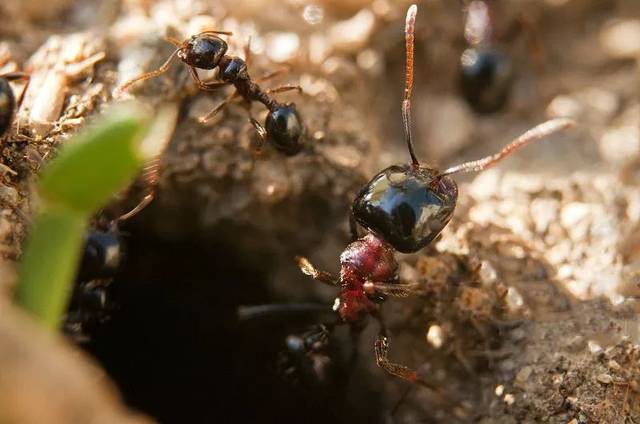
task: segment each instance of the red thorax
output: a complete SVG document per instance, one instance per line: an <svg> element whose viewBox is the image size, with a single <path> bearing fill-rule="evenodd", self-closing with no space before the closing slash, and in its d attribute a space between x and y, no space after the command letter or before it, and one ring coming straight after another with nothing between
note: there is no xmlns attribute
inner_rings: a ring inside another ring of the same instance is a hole
<svg viewBox="0 0 640 424"><path fill-rule="evenodd" d="M337 310L342 320L346 322L356 322L364 318L364 315L377 311L377 304L368 298L365 288L365 283L388 282L396 281L397 265L393 248L380 238L369 232L367 235L349 244L340 257L341 267L340 276L341 288Z"/></svg>

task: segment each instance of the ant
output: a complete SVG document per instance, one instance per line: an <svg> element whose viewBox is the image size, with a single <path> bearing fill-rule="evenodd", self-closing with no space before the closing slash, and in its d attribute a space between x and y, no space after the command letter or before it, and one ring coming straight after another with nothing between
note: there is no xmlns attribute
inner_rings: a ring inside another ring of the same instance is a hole
<svg viewBox="0 0 640 424"><path fill-rule="evenodd" d="M294 155L300 152L305 129L294 103L278 103L270 94L293 90L302 91L300 86L286 85L264 91L249 75L247 64L250 52L249 45L245 49L245 60L238 57L226 55L228 43L217 35L233 35L229 32L219 31L204 31L181 42L171 38L168 39L176 48L163 65L156 70L146 73L127 82L120 87L123 92L134 83L156 77L166 72L176 56L187 65L191 76L201 90L210 91L229 85L235 86L235 92L201 119L202 123L214 116L236 97L241 96L247 104L257 100L269 110L264 126L250 116L249 120L260 138L260 146L268 141L279 151L287 155ZM203 82L198 75L197 69L210 70L218 69L218 81ZM262 78L264 80L273 77L279 72L275 72Z"/></svg>
<svg viewBox="0 0 640 424"><path fill-rule="evenodd" d="M340 289L333 308L337 315L338 324L348 324L354 333L358 333L365 327L367 316L372 316L379 323L379 331L375 344L375 354L377 365L393 375L414 383L426 384L413 369L390 361L388 357L389 346L386 328L381 315L381 307L388 296L406 297L416 292L416 284L400 283L395 252L414 253L431 243L441 232L451 219L456 205L458 188L451 175L459 173L481 171L494 165L524 145L575 125L569 119L553 119L536 126L523 134L495 154L448 168L443 171L434 168L421 165L414 151L411 129L411 98L413 86L414 44L414 30L417 5L412 5L407 12L405 29L406 51L405 85L402 112L405 139L412 163L391 166L376 174L356 197L352 206L350 223L353 240L340 255L341 270L338 279L327 272L317 270L305 257L297 257L296 261L302 272L321 282ZM366 235L358 238L357 223L366 229Z"/></svg>
<svg viewBox="0 0 640 424"><path fill-rule="evenodd" d="M66 331L76 342L80 343L88 340L89 334L94 327L109 319L111 314L115 308L111 293L111 282L119 270L124 260L124 245L117 228L113 227L106 231L91 230L86 234L82 256L76 275L76 283L69 306L64 326Z"/></svg>
<svg viewBox="0 0 640 424"><path fill-rule="evenodd" d="M469 47L462 53L460 61L460 84L462 93L472 108L478 113L492 113L501 109L507 101L510 93L513 76L513 67L510 58L492 45L492 33L491 11L486 1L473 0L466 7L464 35Z"/></svg>
<svg viewBox="0 0 640 424"><path fill-rule="evenodd" d="M4 136L10 127L12 123L15 112L17 102L14 94L9 82L17 80L29 80L29 75L22 72L12 72L0 75L0 137Z"/></svg>

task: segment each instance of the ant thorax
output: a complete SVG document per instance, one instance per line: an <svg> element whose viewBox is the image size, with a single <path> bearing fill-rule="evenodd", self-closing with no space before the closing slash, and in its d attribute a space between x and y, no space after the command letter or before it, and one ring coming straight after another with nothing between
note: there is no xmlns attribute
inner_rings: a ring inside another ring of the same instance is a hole
<svg viewBox="0 0 640 424"><path fill-rule="evenodd" d="M341 290L336 309L342 319L347 322L355 322L361 319L364 315L373 312L377 309L377 304L371 300L370 296L374 296L375 292L370 292L366 287L371 283L394 283L397 279L397 264L393 247L372 233L368 233L367 235L349 244L340 256L341 267L340 276Z"/></svg>

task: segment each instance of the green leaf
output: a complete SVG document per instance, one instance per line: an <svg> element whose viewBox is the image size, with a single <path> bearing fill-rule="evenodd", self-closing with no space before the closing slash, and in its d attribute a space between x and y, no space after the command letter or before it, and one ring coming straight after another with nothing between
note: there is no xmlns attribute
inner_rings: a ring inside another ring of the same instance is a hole
<svg viewBox="0 0 640 424"><path fill-rule="evenodd" d="M149 115L140 105L130 104L113 108L109 114L95 125L69 140L62 148L57 158L52 161L43 172L39 192L43 200L24 251L15 297L18 304L31 312L50 328L57 328L68 304L89 218L111 198L114 193L126 187L140 170L148 155L142 145L143 136L147 133L150 123ZM161 145L154 152L161 154ZM158 119L168 115L160 113Z"/></svg>
<svg viewBox="0 0 640 424"><path fill-rule="evenodd" d="M49 327L56 328L59 324L70 295L72 284L83 243L87 220L86 216L66 209L50 209L42 212L36 218L23 256L16 296L17 302L35 315Z"/></svg>
<svg viewBox="0 0 640 424"><path fill-rule="evenodd" d="M83 213L92 213L105 204L114 193L127 186L139 170L144 160L139 148L149 123L149 118L140 107L128 105L114 108L107 118L67 142L58 155L48 166L42 175L40 185L40 194L45 204L58 205Z"/></svg>

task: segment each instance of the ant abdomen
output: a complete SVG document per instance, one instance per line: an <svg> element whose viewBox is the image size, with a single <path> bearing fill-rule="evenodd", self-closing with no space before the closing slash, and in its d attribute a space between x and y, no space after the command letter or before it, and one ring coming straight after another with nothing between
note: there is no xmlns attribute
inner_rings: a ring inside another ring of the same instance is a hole
<svg viewBox="0 0 640 424"><path fill-rule="evenodd" d="M0 137L10 128L16 104L15 97L12 89L7 79L0 77Z"/></svg>
<svg viewBox="0 0 640 424"><path fill-rule="evenodd" d="M226 42L219 37L212 35L200 35L191 38L187 43L186 48L182 49L179 56L185 63L196 68L210 70L216 68L228 50L228 46Z"/></svg>
<svg viewBox="0 0 640 424"><path fill-rule="evenodd" d="M296 155L302 148L302 139L304 135L305 128L294 104L279 105L270 110L265 123L267 135L267 140L279 151L288 155Z"/></svg>
<svg viewBox="0 0 640 424"><path fill-rule="evenodd" d="M474 110L481 113L491 113L500 110L508 100L511 88L513 77L512 63L509 57L498 50L482 47L467 49L461 57L460 81L462 93Z"/></svg>
<svg viewBox="0 0 640 424"><path fill-rule="evenodd" d="M438 175L436 171L427 168L410 165L399 166L395 165L385 169L371 179L359 194L353 204L353 214L359 224L381 237L397 250L403 253L416 252L431 242L449 222L455 209L458 192L456 183L450 177Z"/></svg>

